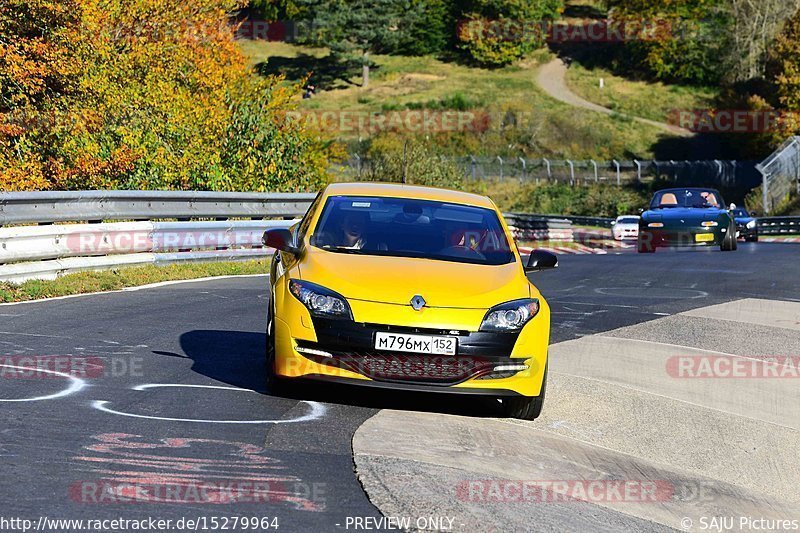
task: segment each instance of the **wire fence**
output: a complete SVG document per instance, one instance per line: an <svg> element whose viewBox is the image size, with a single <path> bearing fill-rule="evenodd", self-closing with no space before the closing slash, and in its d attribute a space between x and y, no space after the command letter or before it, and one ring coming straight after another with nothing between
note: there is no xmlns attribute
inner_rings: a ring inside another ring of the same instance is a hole
<svg viewBox="0 0 800 533"><path fill-rule="evenodd" d="M479 180L514 180L542 182L560 182L578 186L593 183L606 183L620 185L633 182L646 182L658 179L682 185L737 187L757 187L761 178L754 161L717 160L683 161L631 160L615 160L611 161L536 159L517 157L488 157L466 156L449 158L441 157L445 161L451 161L462 169L466 179ZM356 153L333 170L336 174L351 179L363 179L372 175L372 161Z"/></svg>
<svg viewBox="0 0 800 533"><path fill-rule="evenodd" d="M762 197L764 213L768 214L774 211L777 206L789 199L792 193L800 194L800 137L796 136L785 141L781 147L762 163L756 167L763 175Z"/></svg>

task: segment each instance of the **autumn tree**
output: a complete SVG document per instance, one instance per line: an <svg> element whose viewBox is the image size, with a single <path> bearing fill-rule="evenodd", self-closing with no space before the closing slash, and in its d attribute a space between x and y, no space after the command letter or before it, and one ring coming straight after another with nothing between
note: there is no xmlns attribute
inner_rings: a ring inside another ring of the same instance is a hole
<svg viewBox="0 0 800 533"><path fill-rule="evenodd" d="M0 138L0 186L5 190L36 189L123 188L224 190L296 190L315 187L326 179L327 157L335 152L328 143L283 120L284 111L292 109L300 88L286 85L276 78L259 79L250 71L229 26L229 14L242 5L236 0L196 0L190 3L149 0L43 0L0 0Z"/></svg>

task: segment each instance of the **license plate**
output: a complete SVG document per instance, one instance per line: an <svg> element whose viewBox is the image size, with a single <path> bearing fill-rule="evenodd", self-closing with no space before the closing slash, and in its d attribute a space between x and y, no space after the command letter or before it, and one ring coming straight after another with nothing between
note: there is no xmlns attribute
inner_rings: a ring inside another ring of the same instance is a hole
<svg viewBox="0 0 800 533"><path fill-rule="evenodd" d="M696 234L695 237L696 242L711 242L714 240L715 236L712 234Z"/></svg>
<svg viewBox="0 0 800 533"><path fill-rule="evenodd" d="M377 332L375 340L375 348L381 350L411 353L419 353L441 355L456 355L457 339L453 337L444 337Z"/></svg>

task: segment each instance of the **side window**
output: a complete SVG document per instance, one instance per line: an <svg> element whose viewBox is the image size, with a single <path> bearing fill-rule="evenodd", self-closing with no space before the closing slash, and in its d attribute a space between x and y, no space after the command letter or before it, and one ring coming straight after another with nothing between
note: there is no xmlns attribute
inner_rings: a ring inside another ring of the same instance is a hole
<svg viewBox="0 0 800 533"><path fill-rule="evenodd" d="M300 243L305 237L310 227L311 222L316 211L319 205L320 200L322 196L320 192L314 200L298 226L297 235L297 242Z"/></svg>

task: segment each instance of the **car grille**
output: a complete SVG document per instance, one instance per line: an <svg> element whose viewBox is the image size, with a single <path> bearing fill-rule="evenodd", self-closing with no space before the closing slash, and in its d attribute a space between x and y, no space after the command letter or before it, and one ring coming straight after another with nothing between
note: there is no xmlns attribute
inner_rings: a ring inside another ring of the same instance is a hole
<svg viewBox="0 0 800 533"><path fill-rule="evenodd" d="M371 351L328 352L331 357L301 352L303 356L321 364L357 373L377 381L429 384L448 386L491 373L497 362L486 358L465 356L428 355L397 353L393 354Z"/></svg>

